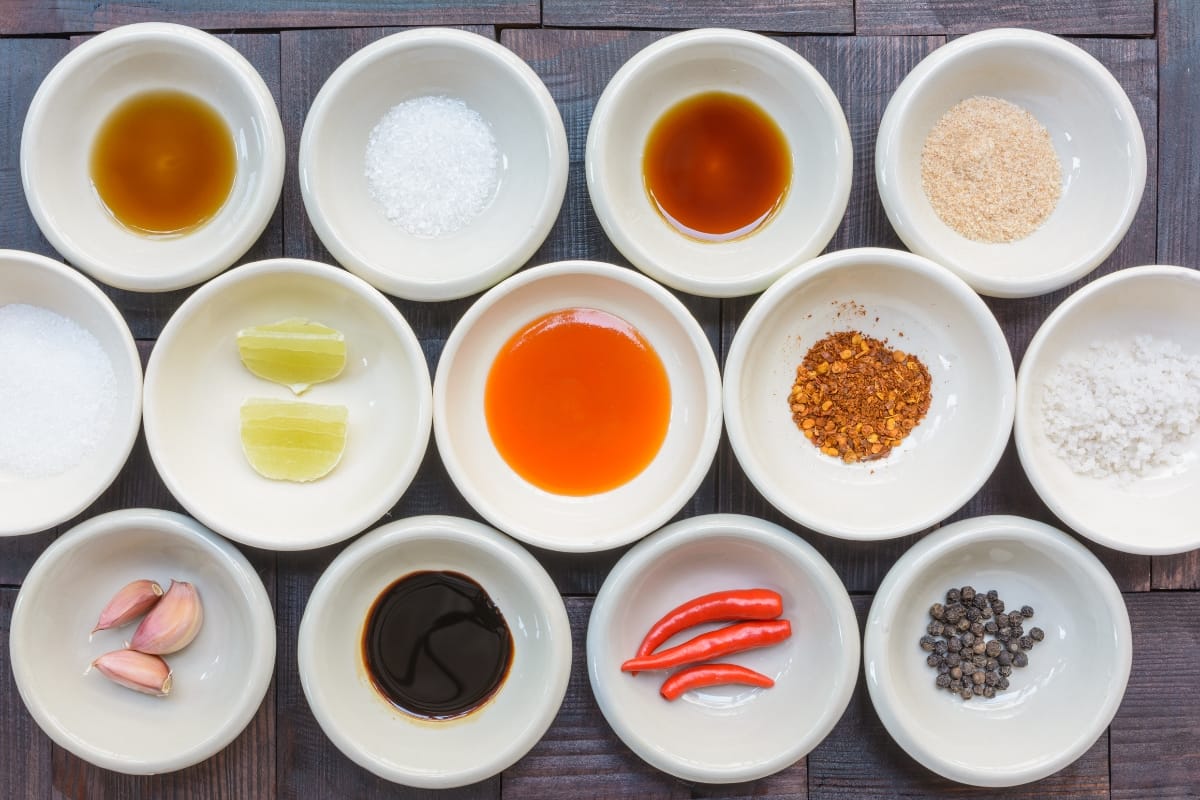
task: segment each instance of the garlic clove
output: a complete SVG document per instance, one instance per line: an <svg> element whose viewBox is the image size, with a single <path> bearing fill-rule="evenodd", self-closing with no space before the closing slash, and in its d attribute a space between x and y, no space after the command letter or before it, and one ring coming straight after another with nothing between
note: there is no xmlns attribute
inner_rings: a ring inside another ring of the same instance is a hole
<svg viewBox="0 0 1200 800"><path fill-rule="evenodd" d="M172 673L168 665L161 657L127 649L109 652L92 661L92 666L115 683L136 691L156 696L168 696L172 683Z"/></svg>
<svg viewBox="0 0 1200 800"><path fill-rule="evenodd" d="M203 619L203 613L198 592L191 583L172 580L168 590L138 626L128 646L132 649L148 654L165 655L178 651L189 644L199 632Z"/></svg>
<svg viewBox="0 0 1200 800"><path fill-rule="evenodd" d="M142 579L131 582L117 592L102 611L92 633L126 625L149 611L164 594L161 585L154 581Z"/></svg>

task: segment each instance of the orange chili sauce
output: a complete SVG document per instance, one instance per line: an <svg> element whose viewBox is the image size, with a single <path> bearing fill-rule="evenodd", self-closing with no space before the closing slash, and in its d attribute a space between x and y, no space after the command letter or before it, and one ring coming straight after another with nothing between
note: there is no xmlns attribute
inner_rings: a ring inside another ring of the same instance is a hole
<svg viewBox="0 0 1200 800"><path fill-rule="evenodd" d="M670 416L670 386L662 360L640 333L626 321L602 310L573 308L554 312L533 321L507 341L492 364L485 387L485 414L489 433L499 453L513 470L533 485L554 494L576 496L596 494L619 487L639 474L654 458L665 439Z"/></svg>

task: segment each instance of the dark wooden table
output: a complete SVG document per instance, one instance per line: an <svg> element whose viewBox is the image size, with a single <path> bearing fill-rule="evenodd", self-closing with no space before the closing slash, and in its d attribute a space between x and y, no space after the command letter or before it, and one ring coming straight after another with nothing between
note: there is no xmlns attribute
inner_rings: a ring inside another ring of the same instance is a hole
<svg viewBox="0 0 1200 800"><path fill-rule="evenodd" d="M1146 191L1134 225L1110 259L1081 283L1040 298L989 302L1005 329L1017 363L1046 314L1081 284L1120 268L1153 263L1200 266L1200 0L621 0L193 0L0 0L0 246L57 255L40 234L25 204L18 167L20 131L29 101L43 76L73 46L95 32L126 23L162 19L215 31L248 57L265 78L279 104L289 145L284 195L269 228L241 262L285 255L333 262L305 218L296 175L296 149L306 111L325 78L352 51L405 25L460 25L497 39L531 64L551 90L564 119L572 152L569 187L558 223L530 264L580 257L626 263L603 234L588 201L582 163L589 116L604 85L626 58L675 27L730 26L770 33L805 56L829 81L845 109L853 138L855 174L850 206L829 250L866 245L901 246L882 211L873 176L874 138L883 109L899 81L918 61L955 35L990 26L1031 26L1070 37L1111 69L1133 101L1144 128L1149 160ZM717 787L686 784L644 765L609 731L592 698L584 667L584 632L593 596L621 551L581 557L537 551L565 598L574 631L575 664L565 703L551 729L524 759L494 779L444 794L463 798L944 797L1199 798L1200 790L1200 551L1173 557L1128 556L1085 543L1106 563L1124 592L1134 631L1134 669L1123 704L1107 732L1074 764L1041 782L1005 791L981 790L948 782L917 765L890 739L874 712L861 681L844 717L825 741L791 769L751 784ZM350 762L322 734L303 697L296 666L296 634L307 597L319 575L342 546L295 554L244 549L273 597L279 638L275 679L257 716L232 746L203 764L169 775L138 779L97 769L52 744L30 719L13 685L7 643L11 610L25 573L50 541L85 517L128 506L180 509L156 474L141 438L115 484L79 518L44 533L0 541L0 798L340 798L417 797L431 794L385 783ZM813 534L783 519L752 489L724 442L703 486L679 515L737 511L779 521L816 546L844 579L862 618L884 573L919 536L881 543L846 542ZM1058 524L1033 491L1011 445L987 485L952 520L989 513L1013 513ZM431 511L477 517L453 489L432 443L418 477L401 501L381 522ZM109 290L131 326L144 358L186 291L150 295ZM446 336L472 299L439 304L396 303L421 338L432 372ZM683 296L721 357L752 299L717 300Z"/></svg>

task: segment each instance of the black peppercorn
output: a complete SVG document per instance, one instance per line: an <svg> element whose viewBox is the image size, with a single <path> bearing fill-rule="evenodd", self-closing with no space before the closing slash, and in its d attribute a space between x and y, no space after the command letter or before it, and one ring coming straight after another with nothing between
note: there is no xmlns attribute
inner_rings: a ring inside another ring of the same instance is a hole
<svg viewBox="0 0 1200 800"><path fill-rule="evenodd" d="M961 588L960 593L961 600L964 604L972 601L976 595L976 591L973 587L968 585Z"/></svg>
<svg viewBox="0 0 1200 800"><path fill-rule="evenodd" d="M939 662L937 666L937 672L940 674L945 674L950 672L951 668L944 660L939 659Z"/></svg>
<svg viewBox="0 0 1200 800"><path fill-rule="evenodd" d="M985 674L984 681L986 685L991 686L997 685L1000 677L998 673L994 671L987 671Z"/></svg>
<svg viewBox="0 0 1200 800"><path fill-rule="evenodd" d="M946 674L939 674L936 679L936 685L940 688L948 688L951 682L951 678Z"/></svg>
<svg viewBox="0 0 1200 800"><path fill-rule="evenodd" d="M984 628L985 632L989 634L996 635L999 629L999 628L995 620L990 620L984 624Z"/></svg>
<svg viewBox="0 0 1200 800"><path fill-rule="evenodd" d="M982 669L986 664L986 656L982 655L974 655L972 658L972 662L977 668Z"/></svg>
<svg viewBox="0 0 1200 800"><path fill-rule="evenodd" d="M1008 641L1011 637L1011 628L1007 626L999 627L996 633L996 638L1002 641Z"/></svg>
<svg viewBox="0 0 1200 800"><path fill-rule="evenodd" d="M972 602L975 607L981 610L988 607L989 603L985 595L976 594L973 599Z"/></svg>
<svg viewBox="0 0 1200 800"><path fill-rule="evenodd" d="M1015 655L1020 652L1019 640L1009 640L1006 646L1009 652Z"/></svg>
<svg viewBox="0 0 1200 800"><path fill-rule="evenodd" d="M1012 662L1012 655L1006 649L1001 649L1000 653L996 657L998 664L1002 666L1010 666Z"/></svg>
<svg viewBox="0 0 1200 800"><path fill-rule="evenodd" d="M1004 613L1005 609L1005 605L1003 601L999 599L991 601L991 607L994 613L998 615Z"/></svg>
<svg viewBox="0 0 1200 800"><path fill-rule="evenodd" d="M947 640L947 645L949 653L956 653L962 649L963 643L959 637L956 636Z"/></svg>
<svg viewBox="0 0 1200 800"><path fill-rule="evenodd" d="M1020 668L1025 668L1028 664L1028 655L1024 652L1019 652L1013 655L1013 666Z"/></svg>
<svg viewBox="0 0 1200 800"><path fill-rule="evenodd" d="M935 644L935 639L931 636L927 635L920 638L920 645L921 649L927 652L932 652Z"/></svg>
<svg viewBox="0 0 1200 800"><path fill-rule="evenodd" d="M955 692L960 692L963 687L961 680L951 680L948 687L950 691Z"/></svg>
<svg viewBox="0 0 1200 800"><path fill-rule="evenodd" d="M983 696L990 699L994 697L996 693L995 687L991 686L985 685L983 692Z"/></svg>
<svg viewBox="0 0 1200 800"><path fill-rule="evenodd" d="M931 607L929 613L932 618L939 621L943 620L945 612L945 607L940 603L934 603Z"/></svg>
<svg viewBox="0 0 1200 800"><path fill-rule="evenodd" d="M1045 635L1043 630L1038 627L1034 627L1029 631L1029 635L1033 640L1038 642L1043 641Z"/></svg>
<svg viewBox="0 0 1200 800"><path fill-rule="evenodd" d="M953 605L944 609L943 616L944 622L951 624L957 623L962 617L962 611L960 606Z"/></svg>
<svg viewBox="0 0 1200 800"><path fill-rule="evenodd" d="M945 661L951 668L961 665L961 658L959 654L952 652L945 656Z"/></svg>
<svg viewBox="0 0 1200 800"><path fill-rule="evenodd" d="M990 603L996 601L998 598L998 591L994 589L991 589L986 592L986 598Z"/></svg>
<svg viewBox="0 0 1200 800"><path fill-rule="evenodd" d="M992 640L986 643L985 651L988 656L995 658L1000 654L1003 648L1002 644L996 640Z"/></svg>
<svg viewBox="0 0 1200 800"><path fill-rule="evenodd" d="M968 621L973 623L979 621L981 618L981 613L979 609L972 605L967 607L965 610L965 616Z"/></svg>
<svg viewBox="0 0 1200 800"><path fill-rule="evenodd" d="M976 636L969 630L963 633L960 637L958 637L963 645L968 646L972 645L974 643Z"/></svg>
<svg viewBox="0 0 1200 800"><path fill-rule="evenodd" d="M940 657L936 654L931 653L926 660L927 665L934 667L938 665L940 661Z"/></svg>
<svg viewBox="0 0 1200 800"><path fill-rule="evenodd" d="M972 651L977 655L983 655L986 651L986 643L981 639L976 641L972 647Z"/></svg>
<svg viewBox="0 0 1200 800"><path fill-rule="evenodd" d="M964 617L959 619L956 626L958 630L963 631L969 630L971 624L969 620Z"/></svg>
<svg viewBox="0 0 1200 800"><path fill-rule="evenodd" d="M1020 612L1023 617L1028 618L1032 617L1034 614L1034 610L1031 606L1025 605L1021 607Z"/></svg>
<svg viewBox="0 0 1200 800"><path fill-rule="evenodd" d="M1011 676L1013 668L1011 665L1003 664L998 668L999 674L1003 677Z"/></svg>
<svg viewBox="0 0 1200 800"><path fill-rule="evenodd" d="M969 700L973 696L973 692L971 688L964 686L960 692L960 697L965 700Z"/></svg>
<svg viewBox="0 0 1200 800"><path fill-rule="evenodd" d="M1033 638L1030 636L1024 636L1019 639L1019 645L1021 649L1027 651L1032 649L1035 643Z"/></svg>
<svg viewBox="0 0 1200 800"><path fill-rule="evenodd" d="M944 626L941 622L933 621L928 624L927 629L928 634L935 637L943 635L944 630Z"/></svg>
<svg viewBox="0 0 1200 800"><path fill-rule="evenodd" d="M959 590L956 588L950 588L946 594L946 604L954 604L959 603L960 599L961 599Z"/></svg>
<svg viewBox="0 0 1200 800"><path fill-rule="evenodd" d="M960 680L963 675L963 669L959 666L953 666L949 671L951 678L955 680Z"/></svg>
<svg viewBox="0 0 1200 800"><path fill-rule="evenodd" d="M982 637L985 632L985 628L982 622L976 622L971 625L970 632L977 637Z"/></svg>
<svg viewBox="0 0 1200 800"><path fill-rule="evenodd" d="M999 665L997 660L994 658L988 658L985 664L985 670L990 671L996 671Z"/></svg>
<svg viewBox="0 0 1200 800"><path fill-rule="evenodd" d="M972 693L976 696L983 696L985 688L983 684L975 684L972 689Z"/></svg>
<svg viewBox="0 0 1200 800"><path fill-rule="evenodd" d="M1001 691L1009 688L1010 684L1009 680L1006 677L1000 676L996 688Z"/></svg>
<svg viewBox="0 0 1200 800"><path fill-rule="evenodd" d="M948 642L945 640L936 640L934 647L934 652L940 655L946 655L948 651Z"/></svg>
<svg viewBox="0 0 1200 800"><path fill-rule="evenodd" d="M984 607L981 611L981 619L986 620L990 620L993 616L993 610L989 607Z"/></svg>
<svg viewBox="0 0 1200 800"><path fill-rule="evenodd" d="M1008 618L1010 626L1015 626L1023 624L1024 616L1018 611L1009 613Z"/></svg>

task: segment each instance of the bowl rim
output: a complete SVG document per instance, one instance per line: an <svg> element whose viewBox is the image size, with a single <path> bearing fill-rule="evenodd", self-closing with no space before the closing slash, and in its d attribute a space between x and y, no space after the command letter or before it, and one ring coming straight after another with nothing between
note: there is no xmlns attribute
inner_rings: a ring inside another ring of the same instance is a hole
<svg viewBox="0 0 1200 800"><path fill-rule="evenodd" d="M122 342L121 352L109 354L114 362L123 357L131 372L132 382L130 387L131 404L125 409L116 409L112 423L115 429L124 429L117 448L108 451L110 462L98 484L88 491L81 493L73 502L57 504L46 510L34 529L11 527L0 513L0 538L22 535L46 530L72 518L90 506L116 479L127 461L135 443L142 419L143 377L142 363L129 326L111 299L100 290L98 286L77 270L43 255L20 250L0 249L0 263L8 262L9 267L28 268L30 272L47 272L65 280L96 306L115 327Z"/></svg>
<svg viewBox="0 0 1200 800"><path fill-rule="evenodd" d="M266 84L254 66L232 46L213 35L192 27L168 22L138 22L103 31L75 47L56 63L37 88L23 123L19 161L24 194L38 228L53 247L71 263L103 283L121 289L140 292L160 292L181 289L205 281L232 265L256 242L270 222L281 195L284 177L285 147L284 132L277 105ZM249 190L249 211L241 217L232 235L211 252L197 253L181 265L162 263L154 274L140 275L124 271L120 265L121 258L95 254L92 250L74 246L75 238L62 235L42 201L35 164L39 129L46 124L46 109L50 98L98 55L161 41L224 63L238 79L230 84L253 103L255 119L260 122L265 154Z"/></svg>
<svg viewBox="0 0 1200 800"><path fill-rule="evenodd" d="M857 684L861 660L858 620L849 595L836 571L815 548L798 535L773 522L743 514L716 513L691 517L672 523L636 544L613 566L596 596L587 626L587 669L590 686L603 716L620 739L643 760L654 767L683 780L719 784L757 780L786 768L813 750L828 736L847 709ZM837 662L829 665L842 675L842 690L823 699L826 708L815 728L791 739L773 756L727 769L713 768L677 758L629 724L611 700L596 653L609 648L602 644L621 593L663 554L699 542L730 537L740 538L762 544L801 567L829 603L843 636L844 647Z"/></svg>
<svg viewBox="0 0 1200 800"><path fill-rule="evenodd" d="M875 174L877 188L891 226L910 250L945 265L981 294L1001 298L1019 298L1039 296L1068 285L1091 272L1113 252L1133 223L1144 193L1147 170L1145 141L1138 116L1127 94L1113 75L1099 60L1078 46L1056 35L1028 29L996 28L968 34L942 45L919 62L902 81L889 101L880 122L875 149ZM1085 75L1120 109L1127 139L1132 151L1133 175L1123 198L1124 206L1120 219L1107 235L1052 272L1026 278L1019 278L978 272L959 262L931 236L914 224L901 194L896 187L899 156L897 143L898 131L906 124L910 103L915 96L925 91L933 76L982 51L994 48L1045 51L1072 65Z"/></svg>
<svg viewBox="0 0 1200 800"><path fill-rule="evenodd" d="M947 778L965 784L988 787L1014 786L1047 777L1072 763L1091 747L1113 719L1124 695L1132 665L1132 633L1128 614L1120 589L1099 559L1071 536L1043 522L1012 515L988 515L959 520L924 537L899 558L884 578L874 597L865 627L863 655L867 689L875 710L894 741L923 766ZM1093 725L1077 734L1065 749L1030 766L1017 769L970 767L942 757L938 752L912 736L881 685L877 674L887 671L879 665L887 662L885 637L891 633L898 599L918 570L966 544L994 539L1032 541L1051 546L1097 586L1097 599L1103 602L1115 620L1119 691L1107 693Z"/></svg>
<svg viewBox="0 0 1200 800"><path fill-rule="evenodd" d="M518 761L540 740L555 718L565 696L571 672L572 656L571 629L565 605L552 579L538 561L520 545L489 526L471 519L445 515L421 515L390 522L369 532L344 549L322 573L307 600L299 628L297 644L297 662L303 693L323 732L343 754L363 768L386 780L418 788L442 789L468 785L492 777ZM449 541L472 548L480 557L491 559L499 568L521 579L551 623L552 660L545 663L551 701L533 715L533 723L520 735L507 740L495 754L476 752L477 762L460 770L436 774L408 771L363 749L321 702L314 702L313 675L316 647L315 619L326 612L329 601L349 574L369 560L403 548L410 541Z"/></svg>
<svg viewBox="0 0 1200 800"><path fill-rule="evenodd" d="M802 55L779 41L761 34L729 28L700 28L667 35L638 51L617 70L600 95L589 123L584 154L585 173L589 198L601 227L617 249L637 268L655 280L674 289L696 295L721 298L742 296L762 291L795 265L820 253L833 238L848 208L853 172L853 144L844 109L824 76ZM641 70L676 51L714 43L755 50L767 54L815 94L838 140L838 158L827 210L804 248L785 258L766 275L719 280L693 276L674 268L675 259L652 254L620 224L621 214L608 192L604 171L609 168L600 155L599 141L609 133L613 108Z"/></svg>
<svg viewBox="0 0 1200 800"><path fill-rule="evenodd" d="M432 418L432 397L428 365L419 341L405 317L383 294L362 279L340 268L307 259L280 257L239 265L200 287L185 300L165 324L149 357L145 379L143 421L148 451L158 473L173 497L199 521L232 540L251 546L278 551L308 550L340 542L363 531L394 507L410 486L427 451ZM400 348L414 366L416 413L412 426L418 433L412 450L394 462L390 480L375 502L347 513L340 525L328 529L324 535L307 540L279 541L244 528L228 530L205 509L198 506L164 459L159 432L159 410L154 399L160 377L162 353L170 349L184 324L229 286L267 276L302 275L338 285L379 313L395 334L392 343Z"/></svg>
<svg viewBox="0 0 1200 800"><path fill-rule="evenodd" d="M1078 308L1087 304L1096 296L1124 283L1164 278L1189 281L1200 284L1200 272L1186 267L1153 264L1122 269L1101 277L1074 292L1052 311L1035 333L1023 357L1016 384L1014 437L1019 459L1025 473L1037 494L1055 516L1077 533L1101 545L1122 552L1140 555L1167 555L1181 553L1200 547L1200 532L1182 546L1158 545L1148 542L1123 538L1088 524L1054 493L1034 454L1037 449L1033 441L1034 422L1030 419L1033 388L1033 366L1042 356L1042 352L1053 338L1061 323Z"/></svg>
<svg viewBox="0 0 1200 800"><path fill-rule="evenodd" d="M362 47L342 62L322 85L307 112L300 137L297 166L304 210L318 237L337 262L388 295L423 302L458 299L480 292L512 274L530 259L550 233L565 199L569 166L568 144L563 119L547 87L531 67L502 43L469 31L440 27L410 29L389 35ZM473 274L449 281L432 281L416 279L358 257L356 249L345 244L349 237L329 222L319 188L315 183L313 165L319 158L314 141L317 131L325 124L333 98L355 84L363 70L378 61L403 57L406 51L431 47L472 51L492 61L506 78L531 96L540 111L539 120L550 152L548 181L539 206L523 237L510 252Z"/></svg>
<svg viewBox="0 0 1200 800"><path fill-rule="evenodd" d="M24 581L13 608L9 647L14 681L24 704L40 728L57 744L77 756L102 768L133 775L146 775L177 771L204 761L218 753L238 737L259 711L275 672L276 632L271 600L256 570L235 546L191 518L175 512L148 508L130 508L105 513L83 521L51 543L34 563ZM26 684L34 667L17 654L22 628L36 623L36 611L25 606L26 588L45 580L63 557L78 545L91 540L116 535L131 527L149 528L166 537L183 539L199 545L207 552L212 563L222 566L250 600L246 615L254 633L252 660L253 669L245 678L240 693L241 703L218 731L195 746L171 758L131 761L105 750L92 747L57 724Z"/></svg>
<svg viewBox="0 0 1200 800"><path fill-rule="evenodd" d="M1007 339L997 319L977 293L959 277L938 263L917 254L884 248L864 247L831 252L797 266L771 285L752 305L735 332L726 358L724 380L724 419L730 445L736 460L759 493L780 512L807 529L846 540L870 541L896 538L924 530L948 517L969 501L991 476L1004 453L1014 421L1015 389L1015 371ZM756 337L765 320L793 293L815 278L841 269L871 263L883 264L891 269L904 270L938 284L965 305L992 346L993 362L1005 389L1001 402L1002 410L988 449L977 461L978 475L956 494L931 506L931 510L910 523L892 528L865 530L839 523L827 515L805 507L774 487L774 481L755 456L743 420L740 395L743 374L752 339Z"/></svg>

